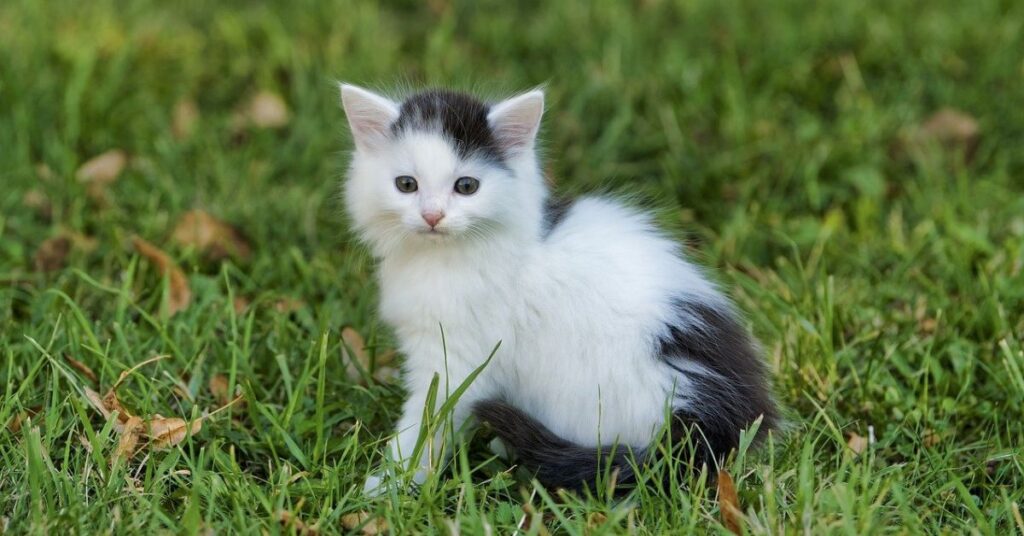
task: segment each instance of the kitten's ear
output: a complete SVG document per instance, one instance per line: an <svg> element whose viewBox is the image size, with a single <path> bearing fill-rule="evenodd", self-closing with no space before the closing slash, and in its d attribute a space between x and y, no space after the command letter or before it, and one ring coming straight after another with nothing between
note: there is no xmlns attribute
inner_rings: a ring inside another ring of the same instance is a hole
<svg viewBox="0 0 1024 536"><path fill-rule="evenodd" d="M501 147L511 153L516 153L533 147L539 127L544 108L544 96L543 91L538 89L500 102L492 106L488 116L489 123Z"/></svg>
<svg viewBox="0 0 1024 536"><path fill-rule="evenodd" d="M399 116L399 108L395 103L386 98L364 89L353 85L342 83L340 89L342 102L356 145L361 149L368 149L380 143L387 135L390 127Z"/></svg>

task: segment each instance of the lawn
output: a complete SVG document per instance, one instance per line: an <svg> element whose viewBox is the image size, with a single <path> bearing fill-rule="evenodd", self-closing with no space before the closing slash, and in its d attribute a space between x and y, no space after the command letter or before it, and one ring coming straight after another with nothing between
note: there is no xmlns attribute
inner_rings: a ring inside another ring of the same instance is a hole
<svg viewBox="0 0 1024 536"><path fill-rule="evenodd" d="M655 0L574 2L268 2L5 0L0 5L0 529L3 533L358 532L500 534L725 533L724 519L750 533L1024 533L1024 3L1011 1L849 2ZM549 98L543 133L547 171L559 193L615 192L649 206L734 298L762 344L788 424L762 448L734 455L723 467L734 479L741 514L723 517L717 487L697 473L665 495L645 488L628 497L578 497L542 490L489 452L482 437L463 447L452 466L417 490L363 498L362 479L377 463L402 401L394 336L378 318L372 260L348 229L338 189L351 145L336 91L338 79L383 89L444 85L500 95L544 84Z"/></svg>

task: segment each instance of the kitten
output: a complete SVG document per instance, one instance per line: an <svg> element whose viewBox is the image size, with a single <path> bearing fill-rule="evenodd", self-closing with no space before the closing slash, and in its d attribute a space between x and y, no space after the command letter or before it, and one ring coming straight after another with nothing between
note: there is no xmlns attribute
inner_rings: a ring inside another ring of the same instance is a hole
<svg viewBox="0 0 1024 536"><path fill-rule="evenodd" d="M438 374L442 385L457 386L485 361L500 340L500 348L453 408L455 425L485 421L544 486L577 489L594 486L602 468L617 470L620 484L635 480L627 450L640 459L671 413L673 436L689 437L696 462L712 465L739 445L740 431L762 417L759 435L776 425L777 413L755 345L742 326L732 305L644 214L611 198L589 197L563 202L551 198L534 149L545 98L539 89L490 105L464 94L446 90L423 91L400 103L345 83L340 93L356 146L344 190L347 208L357 230L379 260L382 318L396 330L405 362L404 379L410 393L389 449L393 457L417 468L418 483L438 461L439 436L421 460L413 460L431 379ZM380 475L368 478L366 492L381 491Z"/></svg>

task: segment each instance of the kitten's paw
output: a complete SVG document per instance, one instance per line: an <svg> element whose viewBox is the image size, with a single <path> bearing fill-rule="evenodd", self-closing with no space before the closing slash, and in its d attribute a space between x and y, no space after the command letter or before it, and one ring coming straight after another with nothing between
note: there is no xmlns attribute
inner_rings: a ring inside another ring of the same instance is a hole
<svg viewBox="0 0 1024 536"><path fill-rule="evenodd" d="M387 492L392 481L385 473L379 473L368 476L364 485L363 494L368 497L372 498L377 497Z"/></svg>
<svg viewBox="0 0 1024 536"><path fill-rule="evenodd" d="M509 459L509 455L508 450L504 442L502 442L500 438L495 438L488 444L490 452L502 459L507 460Z"/></svg>

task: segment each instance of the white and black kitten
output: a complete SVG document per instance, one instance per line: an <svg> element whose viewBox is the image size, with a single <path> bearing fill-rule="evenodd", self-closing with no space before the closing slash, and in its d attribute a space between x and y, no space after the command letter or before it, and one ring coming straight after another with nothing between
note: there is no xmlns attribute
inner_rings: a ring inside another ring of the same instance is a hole
<svg viewBox="0 0 1024 536"><path fill-rule="evenodd" d="M345 189L347 207L354 224L379 260L382 317L395 329L405 361L404 379L409 393L389 454L418 468L417 482L438 462L439 447L412 461L432 377L439 374L443 384L458 385L485 361L500 340L497 353L454 406L455 425L485 420L544 486L577 489L594 485L600 470L617 469L619 483L635 478L626 451L641 458L670 414L673 433L687 431L698 463L710 463L739 445L740 432L762 417L760 434L777 424L777 412L756 346L738 320L733 306L652 222L650 217L612 198L586 197L570 201L553 201L538 163L535 142L543 111L543 92L536 90L490 105L464 94L446 90L425 91L398 102L351 85L341 85L341 96L356 145ZM367 492L380 491L381 475L368 478Z"/></svg>

